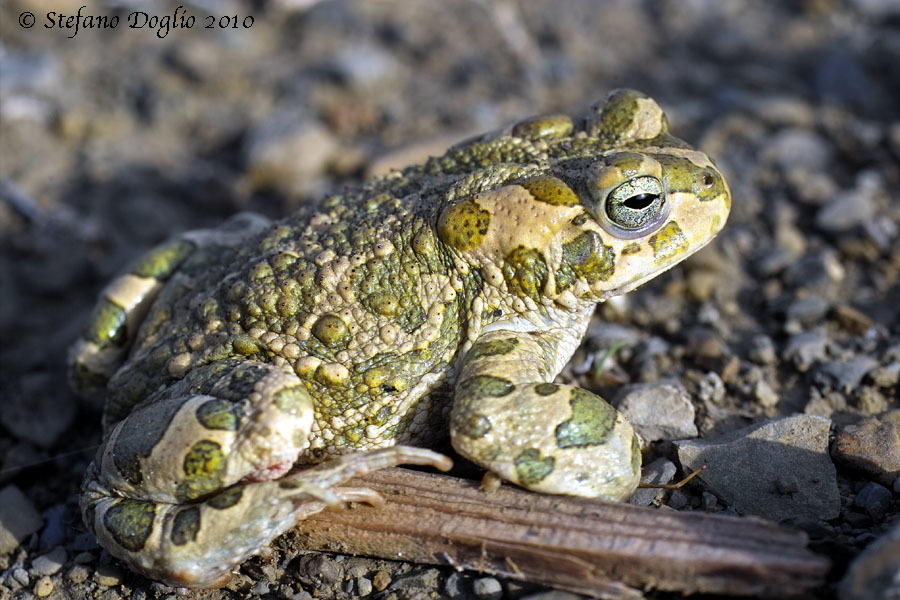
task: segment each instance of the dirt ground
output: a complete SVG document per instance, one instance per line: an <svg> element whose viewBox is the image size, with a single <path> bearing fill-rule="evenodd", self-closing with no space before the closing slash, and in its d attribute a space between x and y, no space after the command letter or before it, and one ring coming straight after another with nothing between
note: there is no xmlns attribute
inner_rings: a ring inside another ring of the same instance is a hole
<svg viewBox="0 0 900 600"><path fill-rule="evenodd" d="M313 553L251 559L226 589L190 593L153 582L120 568L83 527L76 505L80 479L100 440L100 407L76 399L66 385L65 358L103 284L139 253L180 231L214 225L238 211L253 210L276 218L336 187L437 154L456 141L541 112L579 113L618 86L641 89L665 107L673 132L713 155L732 187L733 207L728 225L709 249L617 302L599 307L596 323L564 376L613 397L621 384L676 379L686 392L700 440L796 414L826 418L821 456L832 468L835 508L786 520L808 532L813 548L835 563L827 585L809 597L833 597L849 563L900 520L900 481L888 466L864 469L835 450L835 438L866 421L891 432L900 371L900 8L890 0L801 0L764 3L753 0L361 1L147 2L4 1L0 13L0 491L19 524L27 530L19 545L0 535L0 598L410 598L572 598L510 579L384 560ZM704 481L656 500L672 508L744 513L721 488ZM67 27L63 15L75 15L82 5L82 16L120 18L116 28ZM644 458L678 460L679 448L663 435ZM875 447L876 463L896 449Z"/></svg>

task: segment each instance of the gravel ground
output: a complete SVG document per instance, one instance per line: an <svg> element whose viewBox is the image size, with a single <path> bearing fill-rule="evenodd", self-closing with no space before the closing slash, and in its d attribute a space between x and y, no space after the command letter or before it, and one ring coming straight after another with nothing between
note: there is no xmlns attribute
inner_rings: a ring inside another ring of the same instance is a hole
<svg viewBox="0 0 900 600"><path fill-rule="evenodd" d="M759 515L806 530L814 550L830 556L835 568L819 597L863 598L879 589L862 564L838 585L854 558L869 546L869 564L889 564L900 540L900 206L900 6L893 0L812 0L770 3L707 0L354 2L186 2L178 15L197 17L194 29L128 28L131 11L172 16L177 2L86 1L82 15L121 17L116 29L49 27L48 12L75 14L82 1L4 2L0 10L0 520L0 598L435 598L570 598L511 581L389 561L311 553L251 559L226 589L183 593L124 571L87 534L76 511L79 479L100 439L99 408L75 399L65 384L65 355L101 286L138 253L179 231L216 224L241 209L279 216L335 186L436 154L452 142L538 112L577 112L618 86L640 88L664 105L674 131L714 156L731 184L735 203L728 225L712 247L627 297L605 304L563 377L615 399L652 445L644 461L661 474L709 463L700 482L674 492L641 491L633 501L678 509ZM222 28L204 29L206 14L233 19ZM33 29L20 26L23 10L36 14Z"/></svg>

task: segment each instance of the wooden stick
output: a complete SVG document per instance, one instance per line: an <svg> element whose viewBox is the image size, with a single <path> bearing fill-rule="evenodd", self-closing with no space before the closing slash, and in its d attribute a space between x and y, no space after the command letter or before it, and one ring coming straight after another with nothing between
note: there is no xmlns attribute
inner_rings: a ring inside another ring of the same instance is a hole
<svg viewBox="0 0 900 600"><path fill-rule="evenodd" d="M458 567L606 598L641 598L634 588L741 595L788 596L822 585L830 562L806 549L806 535L760 519L639 507L580 498L536 494L507 485L493 492L480 491L477 482L395 468L383 470L349 482L349 486L366 486L381 492L387 502L381 507L358 506L347 510L323 512L297 525L294 542L307 548Z"/></svg>

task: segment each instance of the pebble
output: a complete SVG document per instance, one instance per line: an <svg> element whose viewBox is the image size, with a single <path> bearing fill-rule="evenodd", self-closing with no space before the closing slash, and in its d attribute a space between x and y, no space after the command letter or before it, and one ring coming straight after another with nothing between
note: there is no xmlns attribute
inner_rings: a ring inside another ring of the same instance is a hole
<svg viewBox="0 0 900 600"><path fill-rule="evenodd" d="M761 365L767 365L774 364L777 359L774 342L769 336L762 334L758 334L751 339L748 357L754 362Z"/></svg>
<svg viewBox="0 0 900 600"><path fill-rule="evenodd" d="M780 131L771 137L762 152L763 161L778 165L779 168L785 171L796 169L813 172L823 171L830 159L832 145L828 143L820 136L809 128L787 128Z"/></svg>
<svg viewBox="0 0 900 600"><path fill-rule="evenodd" d="M799 372L806 372L816 362L824 359L826 355L826 349L827 339L820 333L815 331L798 333L791 336L788 341L783 352L783 358L792 362Z"/></svg>
<svg viewBox="0 0 900 600"><path fill-rule="evenodd" d="M830 307L830 303L825 299L819 296L807 296L805 297L797 298L790 303L786 310L786 315L787 319L797 321L802 325L807 327L820 321L828 311Z"/></svg>
<svg viewBox="0 0 900 600"><path fill-rule="evenodd" d="M42 527L44 520L27 497L14 485L9 485L0 490L0 554L9 554L18 547L20 543Z"/></svg>
<svg viewBox="0 0 900 600"><path fill-rule="evenodd" d="M471 585L471 578L466 574L455 571L448 576L444 584L444 592L447 598L454 599L460 599L468 597L467 591Z"/></svg>
<svg viewBox="0 0 900 600"><path fill-rule="evenodd" d="M58 383L49 372L40 371L20 377L18 384L11 392L4 394L4 400L0 405L0 418L5 426L12 434L20 439L29 441L42 448L46 448L55 444L59 437L71 424L75 417L76 405L64 396L50 392Z"/></svg>
<svg viewBox="0 0 900 600"><path fill-rule="evenodd" d="M75 584L80 584L87 580L90 575L90 570L87 566L80 564L75 564L68 572L66 576L69 581Z"/></svg>
<svg viewBox="0 0 900 600"><path fill-rule="evenodd" d="M844 232L864 223L872 217L875 211L875 207L871 191L866 188L859 188L848 191L844 191L820 208L816 216L815 223L818 228L828 232Z"/></svg>
<svg viewBox="0 0 900 600"><path fill-rule="evenodd" d="M709 490L727 505L744 514L751 514L778 521L803 515L821 519L838 517L840 505L835 469L827 453L830 422L827 418L805 415L797 415L746 427L711 440L690 440L675 442L678 458L686 472L706 464L708 468L699 476Z"/></svg>
<svg viewBox="0 0 900 600"><path fill-rule="evenodd" d="M61 546L58 546L50 552L35 558L32 562L31 571L36 574L41 576L52 575L56 573L61 569L65 562L67 557L65 549Z"/></svg>
<svg viewBox="0 0 900 600"><path fill-rule="evenodd" d="M35 584L33 589L34 593L37 597L45 597L49 595L53 592L54 586L52 581L49 576L44 576L39 579Z"/></svg>
<svg viewBox="0 0 900 600"><path fill-rule="evenodd" d="M864 376L879 364L875 359L861 354L848 360L833 360L820 363L813 374L813 379L816 384L826 388L831 387L845 393L852 393L860 384Z"/></svg>
<svg viewBox="0 0 900 600"><path fill-rule="evenodd" d="M704 491L701 497L701 505L704 511L709 512L715 512L717 509L718 498L715 495L708 492Z"/></svg>
<svg viewBox="0 0 900 600"><path fill-rule="evenodd" d="M382 591L388 587L392 582L392 578L388 572L383 570L379 570L374 574L372 582L374 587L376 591Z"/></svg>
<svg viewBox="0 0 900 600"><path fill-rule="evenodd" d="M900 556L900 524L897 524L878 540L871 544L853 561L839 585L838 598L842 600L894 599L900 597L900 579L897 575L898 556Z"/></svg>
<svg viewBox="0 0 900 600"><path fill-rule="evenodd" d="M68 508L65 504L57 504L44 511L43 515L45 524L40 534L40 546L42 549L53 548L60 545L65 541L68 534L68 529L73 521L72 516Z"/></svg>
<svg viewBox="0 0 900 600"><path fill-rule="evenodd" d="M900 381L900 362L893 362L885 366L876 368L868 372L869 377L875 385L881 388L890 388L896 386Z"/></svg>
<svg viewBox="0 0 900 600"><path fill-rule="evenodd" d="M703 403L711 403L715 405L720 405L724 399L726 390L725 385L722 379L717 373L710 371L703 376L699 383L698 396Z"/></svg>
<svg viewBox="0 0 900 600"><path fill-rule="evenodd" d="M244 149L248 179L253 189L276 186L286 191L299 195L315 193L327 169L328 163L338 151L338 142L330 132L319 122L295 111L281 111L274 114L255 128L248 136Z"/></svg>
<svg viewBox="0 0 900 600"><path fill-rule="evenodd" d="M874 482L868 482L857 494L854 500L854 505L862 509L871 517L873 521L879 521L884 517L892 500L892 495L890 490Z"/></svg>
<svg viewBox="0 0 900 600"><path fill-rule="evenodd" d="M29 575L25 569L20 567L18 567L12 570L12 578L23 587L29 585L30 581Z"/></svg>
<svg viewBox="0 0 900 600"><path fill-rule="evenodd" d="M489 600L499 600L502 596L503 592L502 587L499 581L492 577L483 577L475 580L472 585L473 594L478 598Z"/></svg>
<svg viewBox="0 0 900 600"><path fill-rule="evenodd" d="M793 288L806 290L812 293L820 293L830 295L834 291L835 287L844 277L844 270L834 252L823 251L818 253L805 255L791 264L786 270L783 277L786 284Z"/></svg>
<svg viewBox="0 0 900 600"><path fill-rule="evenodd" d="M834 315L841 327L847 331L859 335L863 334L873 326L873 322L871 318L858 310L846 304L839 304L833 308Z"/></svg>
<svg viewBox="0 0 900 600"><path fill-rule="evenodd" d="M340 579L342 575L340 567L332 560L328 557L318 553L311 553L303 557L300 562L299 569L299 575L303 583L308 585L321 582L327 585L333 584Z"/></svg>
<svg viewBox="0 0 900 600"><path fill-rule="evenodd" d="M649 464L645 465L642 470L641 482L653 484L668 484L676 474L677 468L675 464L664 457L660 457ZM659 488L638 488L633 494L629 500L629 504L640 506L648 506L662 498L666 490Z"/></svg>
<svg viewBox="0 0 900 600"><path fill-rule="evenodd" d="M758 379L754 385L753 394L755 399L762 407L767 408L775 407L778 403L780 398L779 396L764 379Z"/></svg>
<svg viewBox="0 0 900 600"><path fill-rule="evenodd" d="M698 433L694 420L695 412L688 393L677 381L662 381L650 383L629 385L622 389L615 404L620 412L627 417L637 432L647 441L680 439L696 437Z"/></svg>
<svg viewBox="0 0 900 600"><path fill-rule="evenodd" d="M436 569L429 569L425 571L411 574L394 580L389 587L391 591L413 590L427 595L432 591L436 592L439 588L440 572Z"/></svg>
<svg viewBox="0 0 900 600"><path fill-rule="evenodd" d="M94 581L100 586L111 587L121 584L123 580L123 572L117 567L107 564L100 564L97 568L93 576Z"/></svg>
<svg viewBox="0 0 900 600"><path fill-rule="evenodd" d="M373 590L373 586L372 581L365 577L358 577L355 579L356 587L356 593L360 596L367 596L371 594Z"/></svg>
<svg viewBox="0 0 900 600"><path fill-rule="evenodd" d="M900 410L892 410L879 415L865 419L855 424L845 426L837 431L831 452L832 456L836 462L865 473L884 486L892 486L900 474Z"/></svg>

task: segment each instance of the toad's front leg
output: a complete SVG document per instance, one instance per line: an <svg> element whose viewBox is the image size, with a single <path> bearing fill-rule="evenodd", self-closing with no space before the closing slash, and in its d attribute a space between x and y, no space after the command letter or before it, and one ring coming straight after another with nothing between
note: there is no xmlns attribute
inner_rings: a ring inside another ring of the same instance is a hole
<svg viewBox="0 0 900 600"><path fill-rule="evenodd" d="M86 474L80 498L85 521L110 553L150 577L176 586L205 587L226 582L232 569L307 516L344 501L379 501L379 496L370 490L339 488L350 478L398 464L425 464L448 470L450 459L428 450L400 446L344 456L299 472L286 474L306 446L313 419L313 402L299 378L263 363L244 362L202 367L134 411L115 427Z"/></svg>
<svg viewBox="0 0 900 600"><path fill-rule="evenodd" d="M617 501L629 498L639 482L641 461L640 444L630 425L623 416L597 395L578 387L551 383L555 364L553 331L530 333L495 330L481 336L468 352L457 384L451 420L451 437L454 448L461 454L506 480L539 492L596 497Z"/></svg>

